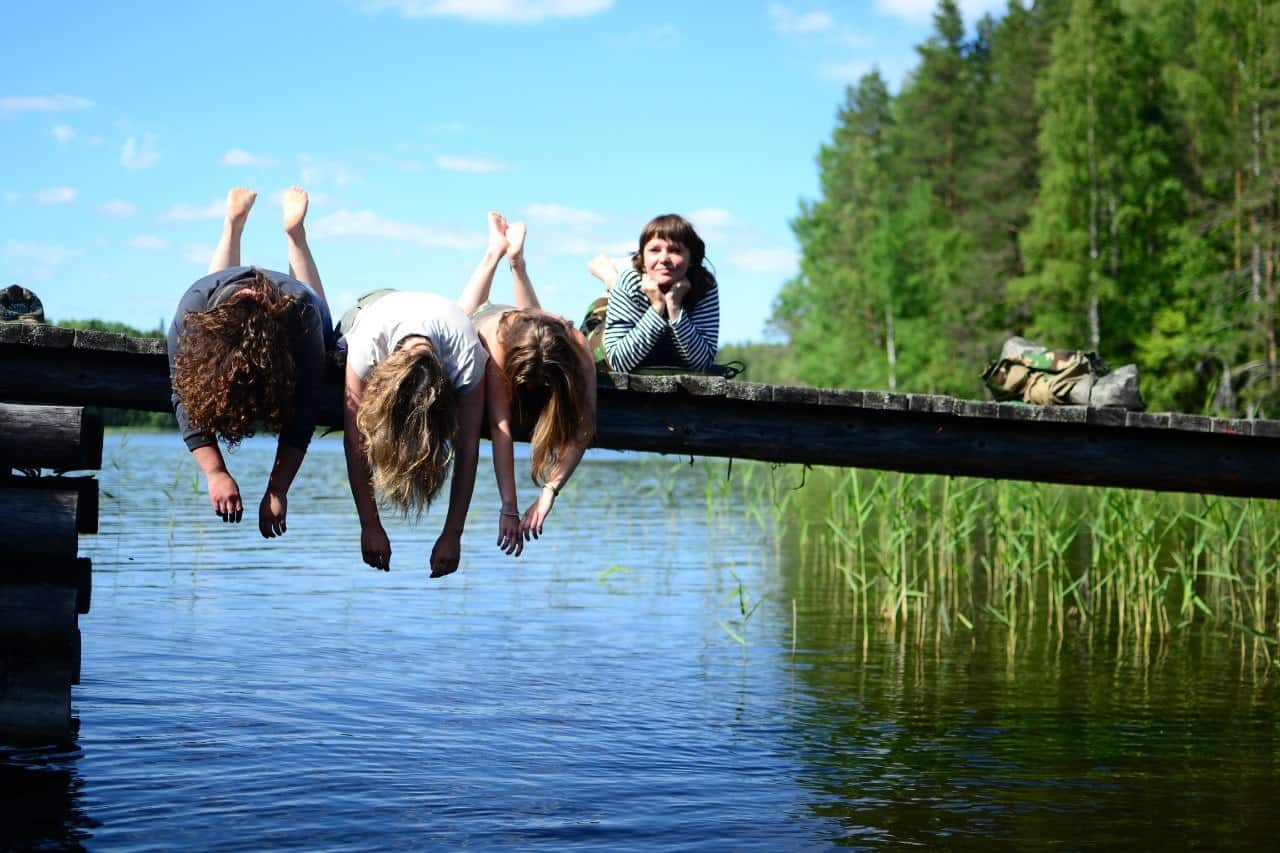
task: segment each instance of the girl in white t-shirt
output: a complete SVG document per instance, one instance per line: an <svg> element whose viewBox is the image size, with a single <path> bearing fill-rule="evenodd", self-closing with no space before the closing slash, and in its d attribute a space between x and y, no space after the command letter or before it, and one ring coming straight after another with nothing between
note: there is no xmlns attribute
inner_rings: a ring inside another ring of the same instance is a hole
<svg viewBox="0 0 1280 853"><path fill-rule="evenodd" d="M434 293L383 291L366 294L338 325L347 351L344 398L344 442L349 479L361 526L361 550L364 561L375 568L389 570L391 546L380 520L374 494L375 486L383 500L406 514L421 514L442 487L452 461L453 472L447 517L431 554L431 577L438 577L456 571L460 557L460 539L474 486L483 406L482 386L488 357L469 319L454 302Z"/></svg>

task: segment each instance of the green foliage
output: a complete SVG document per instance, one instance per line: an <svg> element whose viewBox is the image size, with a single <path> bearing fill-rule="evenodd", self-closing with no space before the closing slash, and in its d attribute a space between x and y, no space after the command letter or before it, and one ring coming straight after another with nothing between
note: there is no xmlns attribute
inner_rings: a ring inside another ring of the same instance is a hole
<svg viewBox="0 0 1280 853"><path fill-rule="evenodd" d="M1143 394L1152 408L1275 417L1280 406L1280 347L1277 326L1280 244L1280 39L1280 0L1233 0L1195 4L1170 0L1012 0L999 21L984 17L968 40L955 1L941 0L918 64L895 97L876 71L848 89L831 140L819 149L820 198L804 202L792 225L802 249L799 274L784 286L774 307L773 324L788 337L795 377L811 384L975 395L982 366L1011 334L1027 335L1053 347L1095 349L1114 365L1136 360L1143 374Z"/></svg>

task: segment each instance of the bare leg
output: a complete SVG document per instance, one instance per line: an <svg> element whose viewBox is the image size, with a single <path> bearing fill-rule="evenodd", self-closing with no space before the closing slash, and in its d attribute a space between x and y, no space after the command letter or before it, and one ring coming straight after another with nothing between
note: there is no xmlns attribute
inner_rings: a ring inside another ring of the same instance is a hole
<svg viewBox="0 0 1280 853"><path fill-rule="evenodd" d="M485 254L465 285L457 303L465 313L470 314L488 300L497 266L501 258L508 248L507 223L502 214L491 211L488 215L488 227L489 239Z"/></svg>
<svg viewBox="0 0 1280 853"><path fill-rule="evenodd" d="M310 286L323 302L327 301L318 270L306 239L304 221L308 206L308 197L305 191L294 185L284 192L282 201L283 211L283 223L287 241L289 272L290 276Z"/></svg>
<svg viewBox="0 0 1280 853"><path fill-rule="evenodd" d="M523 247L527 232L525 224L518 222L510 224L506 233L509 242L508 257L512 273L515 305L518 309L533 308L541 308L527 272L523 254Z"/></svg>
<svg viewBox="0 0 1280 853"><path fill-rule="evenodd" d="M250 211L256 199L256 191L236 187L229 191L226 203L226 216L221 237L212 257L208 272L212 273L240 265L241 249L241 236Z"/></svg>
<svg viewBox="0 0 1280 853"><path fill-rule="evenodd" d="M588 264L588 269L591 274L600 279L605 286L605 294L611 290L622 267L603 253L590 260Z"/></svg>

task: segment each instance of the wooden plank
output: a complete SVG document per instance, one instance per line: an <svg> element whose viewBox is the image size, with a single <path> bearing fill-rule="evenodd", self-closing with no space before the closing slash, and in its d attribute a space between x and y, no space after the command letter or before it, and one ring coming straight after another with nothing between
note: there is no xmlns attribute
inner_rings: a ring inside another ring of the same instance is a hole
<svg viewBox="0 0 1280 853"><path fill-rule="evenodd" d="M64 680L35 684L12 682L0 675L0 740L9 743L32 743L59 742L71 737L72 730L71 707L71 676L69 671Z"/></svg>
<svg viewBox="0 0 1280 853"><path fill-rule="evenodd" d="M10 486L0 489L0 537L7 558L28 557L70 560L75 558L78 545L77 526L78 493L75 489L61 490Z"/></svg>
<svg viewBox="0 0 1280 853"><path fill-rule="evenodd" d="M786 387L694 377L613 375L601 378L598 447L1004 478L1267 497L1277 497L1280 423L1273 421L1231 421L1193 416L1124 412L1076 407L1015 406L930 395ZM66 339L58 333L15 332L0 336L0 399L57 404L88 404L158 411L170 409L167 363L159 347L88 335ZM341 354L334 354L326 367L326 387L319 419L322 427L340 427Z"/></svg>
<svg viewBox="0 0 1280 853"><path fill-rule="evenodd" d="M50 584L2 584L0 588L0 643L7 647L42 648L58 650L65 648L72 633L77 630L76 589Z"/></svg>
<svg viewBox="0 0 1280 853"><path fill-rule="evenodd" d="M805 407L799 404L764 406L746 401L729 400L712 410L689 398L653 396L644 410L624 406L602 394L598 444L612 448L870 468L913 472L1273 498L1280 498L1280 455L1273 440L1222 433L1194 433L1165 429L1106 429L1102 432L1075 413L1071 422L952 416L929 413Z"/></svg>
<svg viewBox="0 0 1280 853"><path fill-rule="evenodd" d="M0 468L48 468L58 470L76 470L97 469L101 467L103 428L101 419L79 407L26 405L0 402Z"/></svg>
<svg viewBox="0 0 1280 853"><path fill-rule="evenodd" d="M11 488L72 492L76 493L76 531L81 534L96 534L98 530L98 520L100 503L99 482L94 476L27 476L15 475L0 470L0 490Z"/></svg>
<svg viewBox="0 0 1280 853"><path fill-rule="evenodd" d="M72 560L53 560L46 558L35 559L15 557L0 564L0 591L7 585L49 585L69 588L75 591L76 613L87 614L91 607L92 584L92 566L90 558L78 557Z"/></svg>

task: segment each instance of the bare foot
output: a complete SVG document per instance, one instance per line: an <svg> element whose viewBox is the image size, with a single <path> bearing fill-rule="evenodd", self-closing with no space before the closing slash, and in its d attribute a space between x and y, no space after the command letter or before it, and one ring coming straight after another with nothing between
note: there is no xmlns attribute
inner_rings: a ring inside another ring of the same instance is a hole
<svg viewBox="0 0 1280 853"><path fill-rule="evenodd" d="M226 217L228 222L237 226L243 226L256 199L257 193L251 190L237 187L231 189L228 193L226 203Z"/></svg>
<svg viewBox="0 0 1280 853"><path fill-rule="evenodd" d="M603 282L607 292L611 289L618 275L618 268L608 256L602 253L591 260L588 264L588 270Z"/></svg>
<svg viewBox="0 0 1280 853"><path fill-rule="evenodd" d="M307 212L309 199L307 193L299 187L293 186L283 192L282 200L284 229L287 235L293 236L302 233L305 216Z"/></svg>
<svg viewBox="0 0 1280 853"><path fill-rule="evenodd" d="M506 252L508 247L508 239L506 234L508 227L507 222L501 213L491 210L488 214L488 251L500 256Z"/></svg>
<svg viewBox="0 0 1280 853"><path fill-rule="evenodd" d="M508 257L511 262L516 263L522 259L523 248L527 232L526 225L522 222L518 222L509 224L506 230L506 235L508 242Z"/></svg>

